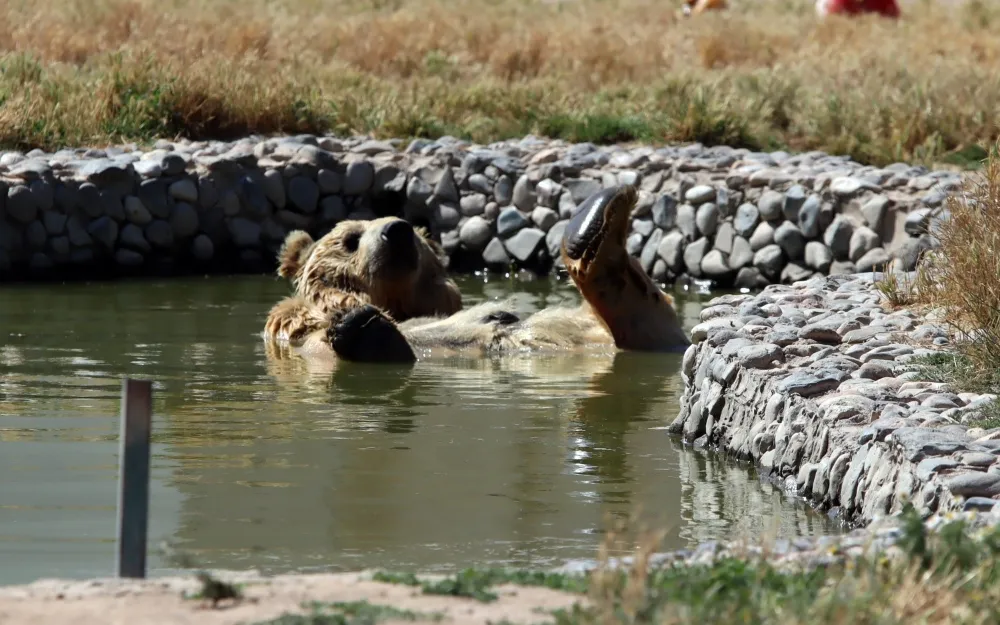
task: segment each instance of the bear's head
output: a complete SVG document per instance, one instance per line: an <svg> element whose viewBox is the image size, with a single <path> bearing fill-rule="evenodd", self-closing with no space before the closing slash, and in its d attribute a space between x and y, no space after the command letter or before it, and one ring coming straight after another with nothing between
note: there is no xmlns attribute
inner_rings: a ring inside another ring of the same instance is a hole
<svg viewBox="0 0 1000 625"><path fill-rule="evenodd" d="M304 231L294 231L288 234L278 255L279 265L278 274L294 283L296 294L313 303L323 305L346 293L362 295L397 321L427 315L450 315L462 308L461 295L456 285L447 277L442 250L422 229L415 229L406 221L393 216L370 220L348 220L340 222L329 232L317 240Z"/></svg>

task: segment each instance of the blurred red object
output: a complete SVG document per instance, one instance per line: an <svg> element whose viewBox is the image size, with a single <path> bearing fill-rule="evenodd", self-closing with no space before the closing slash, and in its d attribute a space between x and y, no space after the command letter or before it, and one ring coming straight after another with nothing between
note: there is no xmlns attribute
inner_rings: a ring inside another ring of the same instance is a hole
<svg viewBox="0 0 1000 625"><path fill-rule="evenodd" d="M865 13L876 13L886 17L899 18L900 10L895 0L817 0L816 7L818 14L822 17L834 14L842 14L851 15Z"/></svg>

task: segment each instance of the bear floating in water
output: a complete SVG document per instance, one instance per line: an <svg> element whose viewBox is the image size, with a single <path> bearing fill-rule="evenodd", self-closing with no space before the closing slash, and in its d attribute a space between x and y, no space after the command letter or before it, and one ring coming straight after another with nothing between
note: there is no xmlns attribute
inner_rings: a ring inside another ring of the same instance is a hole
<svg viewBox="0 0 1000 625"><path fill-rule="evenodd" d="M318 241L302 231L290 232L279 254L279 275L293 281L295 294L272 307L265 325L265 340L285 343L303 356L329 355L348 360L375 362L413 362L417 353L432 354L464 352L497 353L601 347L637 351L682 351L690 344L673 306L673 300L654 283L624 248L632 212L638 198L635 187L625 185L599 191L583 202L568 223L561 243L561 256L569 274L585 301L579 307L552 307L522 317L506 302L487 302L464 309L457 286L447 276L438 246L403 220L391 217L376 220L342 222Z"/></svg>

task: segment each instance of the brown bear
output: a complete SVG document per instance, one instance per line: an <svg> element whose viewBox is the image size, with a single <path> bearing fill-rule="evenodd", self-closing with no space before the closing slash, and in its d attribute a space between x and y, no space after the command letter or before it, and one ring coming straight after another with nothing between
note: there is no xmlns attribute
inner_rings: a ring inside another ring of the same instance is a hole
<svg viewBox="0 0 1000 625"><path fill-rule="evenodd" d="M568 223L561 243L561 256L569 274L585 300L580 307L552 307L522 318L505 302L487 302L464 310L455 284L446 277L439 250L402 220L390 218L368 222L344 222L315 243L301 233L290 233L279 255L279 274L294 279L297 295L273 307L264 331L269 339L284 339L306 353L324 352L346 360L389 362L414 362L417 350L427 354L470 350L491 353L591 347L643 351L683 351L689 344L669 296L659 289L624 247L638 191L629 184L598 191L582 203ZM358 238L348 246L347 234Z"/></svg>
<svg viewBox="0 0 1000 625"><path fill-rule="evenodd" d="M295 294L283 300L271 309L265 327L265 336L270 339L300 345L313 335L328 328L332 313L353 309L366 304L376 306L397 321L418 317L449 315L462 309L461 295L455 283L447 277L441 246L428 238L424 229L416 230L403 219L388 217L368 221L352 220L342 221L317 241L304 231L294 231L288 234L278 254L278 275L292 281Z"/></svg>

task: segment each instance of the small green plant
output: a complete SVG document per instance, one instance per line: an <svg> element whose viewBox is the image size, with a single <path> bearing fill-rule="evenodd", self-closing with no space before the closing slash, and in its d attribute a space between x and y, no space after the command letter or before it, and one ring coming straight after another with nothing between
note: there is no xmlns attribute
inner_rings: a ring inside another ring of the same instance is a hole
<svg viewBox="0 0 1000 625"><path fill-rule="evenodd" d="M295 614L287 613L268 621L260 622L254 625L372 625L387 620L424 621L439 621L444 617L439 613L422 613L381 604L373 604L367 601L354 601L352 602L309 602L302 604L303 608L310 611L305 614Z"/></svg>
<svg viewBox="0 0 1000 625"><path fill-rule="evenodd" d="M907 277L902 277L898 272L890 271L886 271L881 274L881 278L875 281L876 290L881 294L890 307L899 308L911 305L915 302L914 291L915 281L911 280Z"/></svg>
<svg viewBox="0 0 1000 625"><path fill-rule="evenodd" d="M473 569L466 569L453 576L450 576L438 581L425 583L421 586L424 594L448 595L471 598L483 602L491 602L498 599L498 595L488 589L495 583L495 578L487 571L480 571Z"/></svg>
<svg viewBox="0 0 1000 625"><path fill-rule="evenodd" d="M420 580L414 573L400 573L380 571L373 574L372 579L376 581L422 587L422 593L468 597L485 602L497 600L497 595L489 590L492 586L509 583L524 586L540 586L568 592L585 592L587 587L587 575L516 569L494 568L479 569L469 568L436 581Z"/></svg>
<svg viewBox="0 0 1000 625"><path fill-rule="evenodd" d="M962 351L965 346L959 346L957 351L942 351L913 358L906 364L909 370L916 373L919 379L951 385L954 389L962 391L990 393L1000 395L1000 371L992 369L984 369L977 367L972 359ZM964 424L974 427L989 429L1000 427L1000 400L993 399L976 408L971 418L966 418Z"/></svg>
<svg viewBox="0 0 1000 625"><path fill-rule="evenodd" d="M977 534L963 521L953 521L932 532L926 527L919 513L909 504L903 511L896 551L871 553L826 564L809 560L779 568L765 557L724 557L708 564L650 566L641 552L634 565L626 569L601 566L593 575L589 591L592 604L554 612L558 625L654 623L668 625L691 623L718 625L733 623L761 625L773 623L804 625L814 623L834 624L903 625L911 622L984 624L994 622L1000 613L994 602L1000 598L1000 588L996 583L1000 574L1000 530L993 528Z"/></svg>
<svg viewBox="0 0 1000 625"><path fill-rule="evenodd" d="M381 571L377 571L372 575L372 579L379 582L412 586L419 586L421 582L414 573L402 573Z"/></svg>

